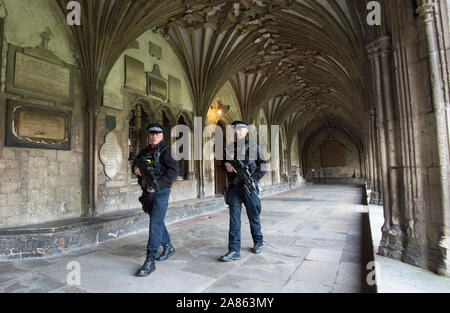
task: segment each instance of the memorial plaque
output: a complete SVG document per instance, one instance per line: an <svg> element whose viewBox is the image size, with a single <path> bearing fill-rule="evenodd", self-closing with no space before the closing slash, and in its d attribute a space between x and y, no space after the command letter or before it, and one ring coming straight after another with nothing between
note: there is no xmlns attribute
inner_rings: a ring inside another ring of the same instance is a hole
<svg viewBox="0 0 450 313"><path fill-rule="evenodd" d="M60 60L50 51L42 48L24 49L10 44L8 51L7 77L6 88L7 92L58 103L65 104L72 104L73 98L73 66L65 63Z"/></svg>
<svg viewBox="0 0 450 313"><path fill-rule="evenodd" d="M66 111L13 101L8 101L6 138L5 142L6 146L52 149L70 150L70 133L71 113Z"/></svg>
<svg viewBox="0 0 450 313"><path fill-rule="evenodd" d="M103 95L103 106L106 107L118 110L123 110L123 99L122 95L118 94L115 93L105 89Z"/></svg>
<svg viewBox="0 0 450 313"><path fill-rule="evenodd" d="M65 140L67 137L65 126L66 122L66 115L63 113L47 111L29 108L19 108L15 111L14 118L14 130L18 137L26 137L35 140L58 141Z"/></svg>
<svg viewBox="0 0 450 313"><path fill-rule="evenodd" d="M122 150L119 144L118 140L116 136L113 132L109 132L105 138L105 142L102 146L100 150L99 156L101 161L104 165L104 169L106 176L111 179L115 177L120 169L121 164L122 160Z"/></svg>
<svg viewBox="0 0 450 313"><path fill-rule="evenodd" d="M181 91L182 93L181 86L181 80L179 80L179 79L169 75L169 99L171 103L181 104L182 102L182 96Z"/></svg>
<svg viewBox="0 0 450 313"><path fill-rule="evenodd" d="M16 53L14 83L14 87L52 96L66 99L68 100L70 96L70 73L69 69L40 59L18 52Z"/></svg>
<svg viewBox="0 0 450 313"><path fill-rule="evenodd" d="M167 99L167 82L162 76L158 65L154 65L154 69L151 73L147 73L148 93L155 96L160 97L164 99Z"/></svg>
<svg viewBox="0 0 450 313"><path fill-rule="evenodd" d="M137 60L128 56L125 56L125 85L127 89L140 93L145 94L146 92L146 78L144 66L144 63Z"/></svg>
<svg viewBox="0 0 450 313"><path fill-rule="evenodd" d="M149 44L149 52L152 57L156 57L157 59L161 60L162 56L162 48L150 41Z"/></svg>

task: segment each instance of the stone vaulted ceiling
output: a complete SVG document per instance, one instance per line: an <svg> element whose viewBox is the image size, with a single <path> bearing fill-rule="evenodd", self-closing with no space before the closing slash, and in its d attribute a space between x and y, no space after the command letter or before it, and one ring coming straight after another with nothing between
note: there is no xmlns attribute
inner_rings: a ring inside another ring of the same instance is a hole
<svg viewBox="0 0 450 313"><path fill-rule="evenodd" d="M264 110L271 124L290 124L289 131L293 136L300 131L304 134L313 132L324 125L332 125L354 131L355 136L360 138L365 121L365 112L371 107L367 101L371 92L367 74L369 70L365 49L366 44L388 32L387 22L380 26L367 26L367 0L238 0L234 1L180 0L163 1L157 0L103 0L93 1L81 0L83 25L69 28L88 96L88 106L94 111L98 110L104 84L113 65L129 44L146 31L152 29L166 38L178 56L188 78L196 109L196 115L205 116L214 97L226 81L230 82L238 99L242 118L253 122L260 110ZM62 15L69 0L56 0Z"/></svg>

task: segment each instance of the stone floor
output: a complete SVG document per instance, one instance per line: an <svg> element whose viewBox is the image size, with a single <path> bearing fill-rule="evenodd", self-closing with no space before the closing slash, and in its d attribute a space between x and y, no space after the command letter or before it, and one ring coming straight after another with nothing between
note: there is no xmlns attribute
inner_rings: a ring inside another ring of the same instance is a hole
<svg viewBox="0 0 450 313"><path fill-rule="evenodd" d="M218 258L227 251L228 213L224 211L168 226L177 253L166 262L157 262L157 271L148 277L140 278L133 276L145 259L146 232L114 240L87 250L76 251L58 257L0 263L0 292L50 292L63 293L72 292L189 293L299 293L304 292L321 293L362 292L361 267L361 213L366 213L366 207L361 205L361 188L348 186L307 186L277 195L264 198L261 219L266 242L261 255L255 255L250 251L252 244L247 217L243 209L241 260L234 263L218 263ZM71 267L74 260L80 267L80 285L72 286L67 283L76 271Z"/></svg>

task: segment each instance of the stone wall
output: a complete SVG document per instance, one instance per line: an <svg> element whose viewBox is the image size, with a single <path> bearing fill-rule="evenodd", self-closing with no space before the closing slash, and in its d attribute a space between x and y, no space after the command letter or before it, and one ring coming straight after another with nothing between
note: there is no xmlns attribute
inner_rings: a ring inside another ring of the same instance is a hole
<svg viewBox="0 0 450 313"><path fill-rule="evenodd" d="M355 174L357 178L361 176L360 162L358 150L354 142L350 139L348 135L342 131L338 130L332 130L324 129L311 140L310 144L307 148L306 160L307 164L307 178L318 178L318 175L323 178L325 174L328 178L351 178ZM329 139L336 141L341 148L345 155L345 165L341 166L327 167L322 167L322 157L327 157L321 154L321 148L326 144ZM334 136L332 138L328 137L330 133ZM316 170L314 176L313 174L312 169Z"/></svg>
<svg viewBox="0 0 450 313"><path fill-rule="evenodd" d="M26 1L4 0L6 10L5 27L1 53L2 59L0 109L0 227L24 225L82 216L86 213L83 204L83 155L84 147L83 143L84 121L82 108L84 103L79 80L79 73L75 70L74 85L74 98L73 105L62 105L38 99L12 94L6 94L5 87L8 43L25 48L41 47L42 41L41 34L49 30L51 34L48 44L48 50L61 60L72 65L76 65L73 56L64 26L54 14L52 5L46 0ZM8 99L44 106L63 109L72 112L71 130L72 134L71 151L63 151L36 149L5 147L5 131L6 105Z"/></svg>

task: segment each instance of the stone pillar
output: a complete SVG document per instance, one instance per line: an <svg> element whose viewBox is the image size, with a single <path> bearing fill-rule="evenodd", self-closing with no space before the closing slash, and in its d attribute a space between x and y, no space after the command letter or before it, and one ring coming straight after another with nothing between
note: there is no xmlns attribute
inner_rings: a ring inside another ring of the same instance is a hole
<svg viewBox="0 0 450 313"><path fill-rule="evenodd" d="M194 151L195 147L194 146L193 134L189 135L191 136L190 143L191 141L190 150L190 157L188 161L188 170L187 175L185 179L188 180L192 181L196 180L195 170Z"/></svg>
<svg viewBox="0 0 450 313"><path fill-rule="evenodd" d="M396 159L397 152L396 141L396 120L394 112L394 108L391 60L391 37L383 37L368 45L368 50L375 82L375 91L377 119L377 129L380 167L381 173L381 187L384 210L385 222L382 229L382 239L379 249L380 254L398 259L402 259L403 251L404 232L401 227L403 218L400 214L398 207L398 175L396 167L398 163Z"/></svg>
<svg viewBox="0 0 450 313"><path fill-rule="evenodd" d="M380 44L378 40L368 45L369 58L371 59L372 70L375 86L375 100L377 117L376 115L376 129L378 144L376 151L379 155L379 163L380 175L379 179L381 183L379 191L381 194L380 203L389 203L389 197L387 173L388 172L387 155L386 147L387 145L385 131L385 121L383 103L383 97L380 58Z"/></svg>
<svg viewBox="0 0 450 313"><path fill-rule="evenodd" d="M419 7L417 11L424 23L427 41L429 70L436 129L436 146L438 157L438 162L437 166L439 172L440 190L439 202L441 207L439 216L443 221L433 220L433 223L440 225L440 239L438 246L441 255L437 254L437 257L441 260L436 260L438 273L444 275L450 275L450 262L449 258L450 242L450 213L449 172L449 132L447 125L448 107L445 102L445 97L441 72L441 66L449 66L441 62L438 44L438 29L436 29L436 2L428 1ZM439 34L440 37L444 34Z"/></svg>
<svg viewBox="0 0 450 313"><path fill-rule="evenodd" d="M392 51L392 41L390 37L383 37L378 40L380 51L381 77L382 78L383 98L382 107L385 117L384 128L386 143L386 160L387 164L386 181L386 185L385 192L387 192L385 204L385 210L389 210L391 219L389 223L391 228L383 230L389 233L389 247L391 256L397 259L401 259L403 251L404 237L404 231L402 225L404 225L404 218L399 211L398 180L398 167L397 126L398 120L395 113L395 109L393 93L393 83L392 76L393 70L391 65Z"/></svg>
<svg viewBox="0 0 450 313"><path fill-rule="evenodd" d="M374 110L369 112L370 141L369 143L371 147L371 155L372 165L371 172L372 170L373 187L371 195L371 203L376 205L380 204L380 187L379 172L378 150L377 146L376 121L376 114Z"/></svg>
<svg viewBox="0 0 450 313"><path fill-rule="evenodd" d="M367 165L366 169L368 177L368 189L373 190L374 186L374 173L373 175L374 170L374 166L372 157L373 155L371 140L371 131L372 133L371 124L371 119L370 114L371 113L367 112L367 116L369 121L368 125L369 125L366 137L366 155L367 155L366 159Z"/></svg>

